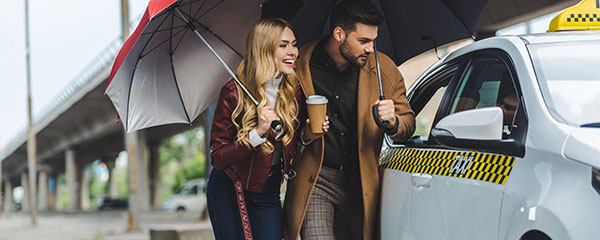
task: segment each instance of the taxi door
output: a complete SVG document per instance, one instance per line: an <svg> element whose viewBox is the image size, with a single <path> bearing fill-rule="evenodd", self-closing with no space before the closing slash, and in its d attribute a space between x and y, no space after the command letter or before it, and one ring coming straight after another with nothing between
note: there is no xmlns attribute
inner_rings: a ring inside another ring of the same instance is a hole
<svg viewBox="0 0 600 240"><path fill-rule="evenodd" d="M380 156L380 165L383 169L381 208L381 239L412 239L410 222L411 212L412 173L407 171L402 171L398 168L402 159L400 153L409 150L409 145L395 144L390 138L386 136L386 142ZM455 75L459 66L459 62L455 62L441 66L413 84L407 96L416 115L416 124L417 126L415 134L411 141L410 146L421 144L425 141L428 135L439 107L452 81L455 81ZM411 99L418 99L421 101L411 101Z"/></svg>
<svg viewBox="0 0 600 240"><path fill-rule="evenodd" d="M514 90L509 58L496 51L486 51L469 56L464 67L459 67L453 76L455 84L448 85L445 96L439 103L433 122L425 126L420 126L428 113L424 107L417 115L417 125L422 129L416 132L411 143L393 149L392 159L386 164L388 169L393 169L411 174L409 231L404 235L405 239L497 239L500 214L504 185L508 179L516 157L505 154L489 153L475 148L449 148L439 143L431 133L431 130L440 119L448 115L467 110L498 106L501 95ZM432 101L415 96L410 99L412 105L419 109L419 103ZM505 126L508 135L510 126Z"/></svg>

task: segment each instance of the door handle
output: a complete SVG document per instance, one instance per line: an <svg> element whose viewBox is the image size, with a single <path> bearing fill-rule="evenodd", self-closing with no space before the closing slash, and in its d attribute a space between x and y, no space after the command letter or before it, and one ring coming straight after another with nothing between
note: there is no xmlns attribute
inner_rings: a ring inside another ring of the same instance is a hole
<svg viewBox="0 0 600 240"><path fill-rule="evenodd" d="M411 179L412 184L417 190L418 191L422 191L427 189L431 186L432 180L432 176L428 174L417 173L413 173Z"/></svg>

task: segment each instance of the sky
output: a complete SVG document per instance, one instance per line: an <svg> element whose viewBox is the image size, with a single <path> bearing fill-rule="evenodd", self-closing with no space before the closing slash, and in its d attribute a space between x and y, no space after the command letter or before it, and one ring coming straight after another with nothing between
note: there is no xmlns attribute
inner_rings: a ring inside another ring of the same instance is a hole
<svg viewBox="0 0 600 240"><path fill-rule="evenodd" d="M31 64L32 103L34 115L42 110L57 95L65 88L80 71L114 39L121 35L120 12L120 0L29 0L29 13ZM2 6L0 10L0 152L9 141L27 126L27 96L25 54L25 0L2 0ZM130 18L135 19L144 11L149 0L129 0Z"/></svg>
<svg viewBox="0 0 600 240"><path fill-rule="evenodd" d="M34 115L44 109L46 105L68 85L78 73L114 39L120 35L120 0L29 0L31 64L32 103ZM27 127L27 110L25 54L25 22L24 12L25 0L2 0L3 5L0 11L0 152L4 150L5 145ZM129 0L130 18L137 18L144 10L149 0ZM555 13L532 21L530 25L531 32L543 32L547 29L551 18ZM519 24L499 31L499 35L527 33L527 24Z"/></svg>

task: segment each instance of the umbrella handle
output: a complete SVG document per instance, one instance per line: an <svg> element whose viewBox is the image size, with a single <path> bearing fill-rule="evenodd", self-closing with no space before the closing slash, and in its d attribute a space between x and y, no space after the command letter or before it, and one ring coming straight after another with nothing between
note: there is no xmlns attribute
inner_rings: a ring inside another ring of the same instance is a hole
<svg viewBox="0 0 600 240"><path fill-rule="evenodd" d="M385 98L383 95L382 85L381 80L381 76L377 48L376 43L374 40L373 44L375 56L377 70L377 74L379 86L380 93L379 100L384 100ZM378 107L379 106L375 105L372 108L372 114L377 126L382 129L386 130L387 128L388 122L382 122L378 113Z"/></svg>
<svg viewBox="0 0 600 240"><path fill-rule="evenodd" d="M379 106L376 105L372 106L372 111L373 117L375 121L377 126L382 129L386 130L387 128L388 122L386 121L381 122L380 117L378 111L378 107ZM380 96L379 98L380 100L384 100L385 99L384 96Z"/></svg>
<svg viewBox="0 0 600 240"><path fill-rule="evenodd" d="M282 126L280 122L278 121L272 121L271 123L271 127L273 132L275 135L279 133L282 129Z"/></svg>

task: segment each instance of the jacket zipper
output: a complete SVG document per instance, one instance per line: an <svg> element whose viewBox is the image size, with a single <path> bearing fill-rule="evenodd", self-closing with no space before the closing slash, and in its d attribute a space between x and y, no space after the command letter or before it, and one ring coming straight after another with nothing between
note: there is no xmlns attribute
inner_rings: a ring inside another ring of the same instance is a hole
<svg viewBox="0 0 600 240"><path fill-rule="evenodd" d="M251 159L251 161L248 174L246 185L246 190L250 189L249 188L249 183L252 171L253 162L254 156L254 154L252 154Z"/></svg>

